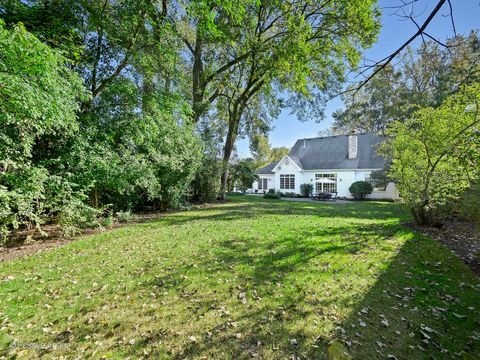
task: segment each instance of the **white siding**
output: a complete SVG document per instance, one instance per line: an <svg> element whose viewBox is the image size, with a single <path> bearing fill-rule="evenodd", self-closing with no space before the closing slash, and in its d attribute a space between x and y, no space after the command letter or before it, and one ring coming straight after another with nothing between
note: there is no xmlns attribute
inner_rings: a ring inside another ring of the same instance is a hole
<svg viewBox="0 0 480 360"><path fill-rule="evenodd" d="M371 194L366 197L373 199L386 199L399 200L400 198L399 193L394 183L390 182L387 186L385 190L386 191L375 191Z"/></svg>
<svg viewBox="0 0 480 360"><path fill-rule="evenodd" d="M268 189L273 189L276 187L274 186L275 180L275 175L271 174L272 175L263 174L259 174L259 181L261 181L265 178L267 179L268 187ZM258 190L258 181L254 181L252 185L252 187L254 190ZM263 191L264 189L260 190ZM264 190L267 191L269 190Z"/></svg>
<svg viewBox="0 0 480 360"><path fill-rule="evenodd" d="M292 160L286 157L275 167L275 189L284 192L291 192L300 193L300 185L302 178L302 171L300 171L298 167ZM295 175L295 189L280 189L280 174L291 174Z"/></svg>
<svg viewBox="0 0 480 360"><path fill-rule="evenodd" d="M364 181L370 174L374 170L337 170L333 169L323 170L308 170L304 171L299 169L297 165L290 159L285 158L277 165L275 174L269 175L259 175L260 179L268 178L268 189L273 189L284 192L294 192L300 195L300 185L306 183L311 183L314 187L315 193L315 174L337 174L337 196L340 197L352 198L349 188L354 181ZM399 194L393 183L389 183L385 191L375 191L367 197L374 199L399 199ZM295 175L295 189L280 189L280 174L291 174ZM254 190L258 189L258 183L254 182L252 186Z"/></svg>
<svg viewBox="0 0 480 360"><path fill-rule="evenodd" d="M315 174L337 174L337 197L351 197L350 193L348 189L355 180L355 171L351 170L325 170L321 170L313 171L314 170L303 171L303 179L302 183L312 183L314 186L314 193L315 191Z"/></svg>

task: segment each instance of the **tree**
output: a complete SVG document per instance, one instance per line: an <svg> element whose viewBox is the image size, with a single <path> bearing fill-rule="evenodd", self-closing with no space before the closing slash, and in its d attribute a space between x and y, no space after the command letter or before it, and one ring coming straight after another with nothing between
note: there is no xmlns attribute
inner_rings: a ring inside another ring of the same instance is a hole
<svg viewBox="0 0 480 360"><path fill-rule="evenodd" d="M16 180L19 190L23 185L32 187L32 198L52 197L48 206L36 211L40 223L47 215L72 221L72 215L65 216L64 203L75 203L77 207L86 205L85 193L89 195L89 204L95 208L111 207L115 210L136 209L146 206L162 209L181 205L185 200L188 188L199 165L202 147L190 118L191 114L188 102L180 96L178 81L172 79L180 58L180 39L174 36L173 27L165 15L167 2L122 0L116 1L63 0L47 1L10 1L0 4L0 11L12 28L17 21L25 21L30 30L39 36L44 42L62 50L72 60L64 63L67 70L74 70L82 78L91 95L72 99L65 86L81 85L78 76L57 85L46 76L44 88L51 96L63 91L63 109L56 100L43 95L34 100L49 102L42 108L50 112L43 118L34 118L32 129L40 129L43 121L56 114L53 110L60 111L72 124L71 128L55 128L53 123L46 133L38 135L32 130L29 159L36 172ZM34 105L21 98L25 108L33 114L40 113ZM11 143L19 144L24 135L17 133L12 135ZM28 79L30 68L19 69L19 75ZM38 48L34 48L29 55L45 56ZM10 214L19 214L27 210L17 207ZM8 108L6 112L14 118L16 109ZM83 90L72 91L75 95L87 93ZM74 208L68 207L68 214L75 214ZM69 34L73 37L70 43L64 39ZM64 23L58 24L58 18L65 19ZM5 182L16 179L4 177ZM66 105L75 109L70 111Z"/></svg>
<svg viewBox="0 0 480 360"><path fill-rule="evenodd" d="M269 161L271 162L280 160L289 153L289 149L286 147L278 147L276 148L271 148L270 152Z"/></svg>
<svg viewBox="0 0 480 360"><path fill-rule="evenodd" d="M379 28L378 17L379 13L373 1L343 1L339 4L320 1L302 2L260 2L257 6L249 8L244 20L245 28L239 27L242 36L238 37L235 46L229 49L234 59L239 59L245 54L245 60L236 62L226 78L227 83L234 87L225 87L226 91L219 93L226 97L228 130L225 142L223 158L224 170L221 193L225 192L227 173L227 166L239 129L240 122L251 100L263 95L270 98L281 90L295 94L289 105L305 114L304 106L295 108L295 100L314 98L328 91L336 81L342 80L345 68L356 64L360 56L360 50L371 45L375 39Z"/></svg>
<svg viewBox="0 0 480 360"><path fill-rule="evenodd" d="M383 71L379 73L373 78L361 89L353 97L349 92L341 96L345 104L345 109L336 111L332 114L334 121L334 127L345 133L355 130L384 133L388 124L399 117L403 117L402 113L404 109L406 94L405 88L401 82L401 73L397 71L391 66L387 66Z"/></svg>
<svg viewBox="0 0 480 360"><path fill-rule="evenodd" d="M259 134L257 134L252 137L250 144L250 152L252 153L255 164L255 168L259 168L268 164L272 162L281 160L283 157L289 153L289 149L286 147L280 147L272 148L266 136Z"/></svg>
<svg viewBox="0 0 480 360"><path fill-rule="evenodd" d="M69 62L57 51L53 50L27 31L21 24L10 30L6 29L4 23L0 20L0 106L0 123L2 130L0 134L0 195L2 206L0 213L0 231L3 237L8 233L8 229L22 225L39 227L45 218L58 209L58 202L68 203L73 193L77 191L81 197L83 189L79 189L66 178L60 178L51 173L44 165L34 162L33 156L35 144L42 140L59 133L69 137L79 129L75 114L79 108L79 100L85 99L87 95L79 77L68 68Z"/></svg>
<svg viewBox="0 0 480 360"><path fill-rule="evenodd" d="M383 169L381 170L376 170L371 172L370 175L370 181L373 186L373 187L378 188L384 189L387 187L388 183L392 182L391 178L388 175L388 169Z"/></svg>
<svg viewBox="0 0 480 360"><path fill-rule="evenodd" d="M272 148L266 136L259 134L255 134L251 140L250 145L250 150L253 156L255 163L255 167L258 168L266 165L272 162L281 160L284 156L288 154L289 150L287 147L282 147Z"/></svg>
<svg viewBox="0 0 480 360"><path fill-rule="evenodd" d="M241 190L245 190L251 188L253 182L259 179L255 172L255 163L253 159L244 159L238 161L235 163L230 165L231 167L229 173L228 190L231 191L235 185Z"/></svg>
<svg viewBox="0 0 480 360"><path fill-rule="evenodd" d="M357 129L365 131L384 133L390 123L395 120L406 121L416 109L427 106L438 107L445 98L455 93L464 85L472 84L480 80L480 40L477 32L472 32L467 36L458 36L447 41L448 49L443 48L434 41L426 41L416 51L408 47L397 65L387 65L356 92L350 91L345 92L341 97L345 104L345 109L334 111L334 126L346 132L353 129ZM355 89L355 84L348 89Z"/></svg>
<svg viewBox="0 0 480 360"><path fill-rule="evenodd" d="M404 202L409 206L416 222L423 225L437 226L442 222L440 218L442 207L459 198L463 192L479 179L480 161L480 85L476 84L467 87L456 94L449 97L437 108L425 107L417 111L405 122L397 121L392 124L388 132L390 137L382 147L382 152L392 160L392 164L389 174L396 183Z"/></svg>

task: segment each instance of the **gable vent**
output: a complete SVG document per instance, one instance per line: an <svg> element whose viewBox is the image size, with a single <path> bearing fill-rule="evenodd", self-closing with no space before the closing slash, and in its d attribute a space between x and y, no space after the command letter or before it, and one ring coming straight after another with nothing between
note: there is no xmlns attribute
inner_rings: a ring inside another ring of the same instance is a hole
<svg viewBox="0 0 480 360"><path fill-rule="evenodd" d="M358 137L355 135L349 135L348 140L348 159L353 159L357 158L358 152Z"/></svg>

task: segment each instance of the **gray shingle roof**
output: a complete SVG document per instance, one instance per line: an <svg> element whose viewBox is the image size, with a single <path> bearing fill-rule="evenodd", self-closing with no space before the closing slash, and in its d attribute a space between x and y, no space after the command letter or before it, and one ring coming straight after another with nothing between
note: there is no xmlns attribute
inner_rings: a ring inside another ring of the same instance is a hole
<svg viewBox="0 0 480 360"><path fill-rule="evenodd" d="M304 170L331 169L379 169L383 168L385 164L385 160L376 154L375 146L384 140L384 137L378 136L371 133L358 134L358 156L354 159L348 159L348 135L303 139L299 139L292 148L288 155L294 161ZM271 166L270 171L275 167Z"/></svg>
<svg viewBox="0 0 480 360"><path fill-rule="evenodd" d="M272 171L273 168L277 165L279 161L275 161L261 168L256 170L255 173L258 174L274 174Z"/></svg>

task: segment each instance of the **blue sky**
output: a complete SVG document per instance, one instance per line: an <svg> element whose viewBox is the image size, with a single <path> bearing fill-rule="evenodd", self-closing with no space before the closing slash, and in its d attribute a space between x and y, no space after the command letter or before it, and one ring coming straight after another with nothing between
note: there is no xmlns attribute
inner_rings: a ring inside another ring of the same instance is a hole
<svg viewBox="0 0 480 360"><path fill-rule="evenodd" d="M298 138L315 137L320 130L329 128L332 122L331 114L336 110L342 107L342 101L338 98L334 98L327 104L325 120L320 123L314 121L304 122L299 122L294 115L290 115L288 111L283 111L273 124L273 129L269 136L269 141L273 147L286 146L290 148ZM380 60L391 53L416 32L416 26L410 21L405 21L392 14L394 10L385 7L398 5L401 0L379 0L379 6L383 8L382 25L378 40L373 46L363 54L367 59ZM480 0L451 0L453 7L453 13L457 34L468 34L470 30L480 28ZM446 3L428 27L426 32L441 41L453 35L452 25L449 15L449 8ZM438 0L420 0L415 6L415 11L424 14L416 20L421 23L430 13ZM239 139L237 143L237 151L240 157L246 157L250 155L248 139ZM422 41L418 37L411 46L418 46Z"/></svg>

